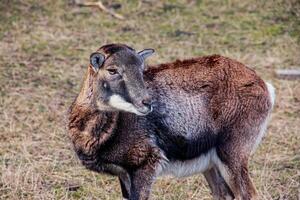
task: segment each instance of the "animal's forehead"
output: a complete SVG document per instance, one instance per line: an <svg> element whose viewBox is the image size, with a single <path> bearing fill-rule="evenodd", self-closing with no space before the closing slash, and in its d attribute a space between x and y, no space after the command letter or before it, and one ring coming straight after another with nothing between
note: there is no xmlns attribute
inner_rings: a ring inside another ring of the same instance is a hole
<svg viewBox="0 0 300 200"><path fill-rule="evenodd" d="M139 55L132 51L127 50L124 50L117 52L110 56L110 58L111 62L119 66L124 66L126 68L135 66L139 66L143 64L142 60L139 56Z"/></svg>

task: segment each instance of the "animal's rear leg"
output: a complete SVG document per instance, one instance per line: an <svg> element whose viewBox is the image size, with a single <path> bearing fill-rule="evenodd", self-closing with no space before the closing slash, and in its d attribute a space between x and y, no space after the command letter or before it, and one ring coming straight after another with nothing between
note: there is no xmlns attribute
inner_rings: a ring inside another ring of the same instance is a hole
<svg viewBox="0 0 300 200"><path fill-rule="evenodd" d="M220 173L216 167L214 167L204 172L204 175L208 183L212 193L213 197L214 200L231 200L233 199L233 195L230 189L223 178Z"/></svg>
<svg viewBox="0 0 300 200"><path fill-rule="evenodd" d="M226 156L222 155L219 154L220 158L216 163L217 166L222 176L230 188L234 195L235 199L240 200L251 200L256 199L257 193L249 175L248 168L248 158L242 158L242 156L230 157L231 156L227 156L231 154L226 153ZM233 154L231 155L235 155L237 154Z"/></svg>
<svg viewBox="0 0 300 200"><path fill-rule="evenodd" d="M230 188L234 195L235 199L247 200L256 199L257 193L255 188L251 180L248 170L248 164L249 158L254 149L261 140L264 132L265 122L268 116L269 107L260 102L255 102L247 109L244 107L240 106L243 111L240 111L238 117L231 126L224 128L220 135L216 151L217 155L214 159L214 162L218 168L222 176Z"/></svg>

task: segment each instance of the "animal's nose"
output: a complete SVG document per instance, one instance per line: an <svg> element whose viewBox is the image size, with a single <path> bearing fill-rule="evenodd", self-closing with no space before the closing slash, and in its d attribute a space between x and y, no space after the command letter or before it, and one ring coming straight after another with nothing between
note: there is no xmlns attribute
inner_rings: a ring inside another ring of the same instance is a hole
<svg viewBox="0 0 300 200"><path fill-rule="evenodd" d="M144 98L142 101L142 104L148 107L151 107L152 103L152 101L151 97L146 97L148 98Z"/></svg>

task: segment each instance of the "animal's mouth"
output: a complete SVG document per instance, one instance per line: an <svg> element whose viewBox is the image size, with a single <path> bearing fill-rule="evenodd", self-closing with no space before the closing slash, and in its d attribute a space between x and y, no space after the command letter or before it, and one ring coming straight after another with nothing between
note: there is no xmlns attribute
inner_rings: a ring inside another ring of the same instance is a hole
<svg viewBox="0 0 300 200"><path fill-rule="evenodd" d="M144 116L152 112L153 110L153 106L151 105L147 106L145 106L141 107L135 106L137 111L139 112L136 114Z"/></svg>

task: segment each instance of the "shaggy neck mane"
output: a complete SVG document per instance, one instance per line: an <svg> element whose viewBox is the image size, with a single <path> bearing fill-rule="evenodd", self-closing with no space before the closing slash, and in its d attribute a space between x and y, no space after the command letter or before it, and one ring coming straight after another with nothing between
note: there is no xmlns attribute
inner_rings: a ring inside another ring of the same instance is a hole
<svg viewBox="0 0 300 200"><path fill-rule="evenodd" d="M78 154L83 160L90 159L90 155L94 157L98 149L107 141L111 138L114 133L117 126L118 112L113 112L103 111L99 110L93 102L92 77L93 71L89 68L84 80L83 85L80 92L78 96L71 106L69 111L68 122L69 135L71 139Z"/></svg>

